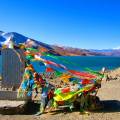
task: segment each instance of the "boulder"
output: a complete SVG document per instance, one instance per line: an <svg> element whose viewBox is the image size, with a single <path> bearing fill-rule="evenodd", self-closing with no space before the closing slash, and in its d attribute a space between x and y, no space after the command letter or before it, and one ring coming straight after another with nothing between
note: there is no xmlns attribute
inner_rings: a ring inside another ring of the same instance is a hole
<svg viewBox="0 0 120 120"><path fill-rule="evenodd" d="M23 114L25 112L26 104L28 102L24 101L19 101L5 100L0 100L0 114Z"/></svg>

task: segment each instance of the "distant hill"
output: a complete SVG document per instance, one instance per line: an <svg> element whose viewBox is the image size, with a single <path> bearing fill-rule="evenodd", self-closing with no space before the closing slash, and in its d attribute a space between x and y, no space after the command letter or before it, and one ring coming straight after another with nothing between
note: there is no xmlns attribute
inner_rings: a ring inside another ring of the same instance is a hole
<svg viewBox="0 0 120 120"><path fill-rule="evenodd" d="M120 56L120 49L108 49L96 50L93 49L89 51L94 52L100 53L106 56Z"/></svg>
<svg viewBox="0 0 120 120"><path fill-rule="evenodd" d="M62 47L53 45L52 47L53 47L56 52L64 56L102 56L103 54L97 52L93 52L89 50L85 49L76 48L68 47L63 47L65 46Z"/></svg>
<svg viewBox="0 0 120 120"><path fill-rule="evenodd" d="M42 47L48 50L50 54L51 53L56 55L60 55L55 51L54 50L51 45L49 45L45 43L43 43L39 41L35 40L25 36L15 32L11 32L5 33L1 31L0 32L0 47L4 44L8 44L11 39L16 46L22 43L23 43L30 47L32 46L37 47Z"/></svg>
<svg viewBox="0 0 120 120"><path fill-rule="evenodd" d="M8 44L11 38L12 40L13 41L15 45L17 45L21 43L23 43L30 47L33 46L38 47L42 47L48 50L50 54L51 53L56 55L71 56L120 56L120 49L105 49L101 50L91 49L86 50L88 49L75 48L62 46L50 45L47 44L36 40L30 38L15 32L10 32L6 33L2 31L0 31L0 46L1 48L2 44Z"/></svg>

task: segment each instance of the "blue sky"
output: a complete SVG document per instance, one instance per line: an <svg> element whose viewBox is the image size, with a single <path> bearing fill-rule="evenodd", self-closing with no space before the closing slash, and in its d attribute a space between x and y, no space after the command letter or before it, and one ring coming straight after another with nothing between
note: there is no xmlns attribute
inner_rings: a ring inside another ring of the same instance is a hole
<svg viewBox="0 0 120 120"><path fill-rule="evenodd" d="M119 47L120 45L120 1L118 0L0 0L0 30L7 32L17 32L45 43L69 46L80 48L90 48L97 49L112 48Z"/></svg>

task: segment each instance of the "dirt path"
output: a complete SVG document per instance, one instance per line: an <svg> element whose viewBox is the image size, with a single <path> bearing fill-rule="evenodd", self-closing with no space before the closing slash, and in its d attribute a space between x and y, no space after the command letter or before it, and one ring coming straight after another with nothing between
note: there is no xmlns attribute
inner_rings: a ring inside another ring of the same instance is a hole
<svg viewBox="0 0 120 120"><path fill-rule="evenodd" d="M105 106L104 109L98 112L90 113L90 115L80 115L80 113L78 112L74 112L65 114L61 112L54 113L50 113L44 114L40 116L28 115L0 115L0 120L120 120L120 91L119 93L120 89L120 80L115 80L107 82L103 81L102 86L102 87L99 91L98 95L103 102L104 106Z"/></svg>

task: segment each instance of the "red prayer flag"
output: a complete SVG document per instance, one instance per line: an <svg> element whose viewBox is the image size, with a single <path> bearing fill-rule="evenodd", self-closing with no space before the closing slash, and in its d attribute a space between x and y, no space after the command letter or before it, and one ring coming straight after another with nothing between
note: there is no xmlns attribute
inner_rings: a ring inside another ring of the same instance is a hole
<svg viewBox="0 0 120 120"><path fill-rule="evenodd" d="M46 67L46 72L53 72L54 70L52 68L48 67L47 69Z"/></svg>
<svg viewBox="0 0 120 120"><path fill-rule="evenodd" d="M96 76L89 73L81 72L73 70L68 70L69 72L77 76L81 77L85 77L92 78L92 79L96 78Z"/></svg>
<svg viewBox="0 0 120 120"><path fill-rule="evenodd" d="M93 83L90 81L92 80L85 79L81 81L83 82L81 83L84 85Z"/></svg>

